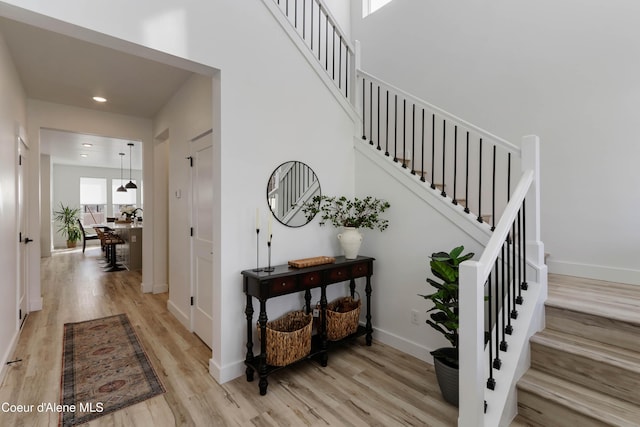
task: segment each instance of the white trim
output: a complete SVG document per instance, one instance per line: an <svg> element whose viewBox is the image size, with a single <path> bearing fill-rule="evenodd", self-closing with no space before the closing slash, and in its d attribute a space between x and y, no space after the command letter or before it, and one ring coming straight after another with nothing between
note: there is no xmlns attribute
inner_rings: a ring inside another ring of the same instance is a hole
<svg viewBox="0 0 640 427"><path fill-rule="evenodd" d="M441 197L440 190L430 188L430 186L421 181L417 175L411 175L406 169L402 168L399 162L393 162L392 158L384 155L381 151L372 150L368 143L364 143L360 138L354 136L354 146L356 151L379 166L385 172L403 185L421 199L435 209L447 219L466 233L477 242L485 247L492 235L489 224L483 223L479 223L473 215L464 212L464 208L461 204L455 205L453 204L450 197Z"/></svg>
<svg viewBox="0 0 640 427"><path fill-rule="evenodd" d="M152 293L155 294L165 293L169 291L169 285L165 283L161 283L163 284L154 284L153 287Z"/></svg>
<svg viewBox="0 0 640 427"><path fill-rule="evenodd" d="M2 385L4 381L5 376L9 366L6 362L9 362L11 357L14 353L17 346L18 340L20 336L20 330L17 330L13 336L7 349L5 352L1 361L0 372L0 385Z"/></svg>
<svg viewBox="0 0 640 427"><path fill-rule="evenodd" d="M178 306L170 300L167 303L167 308L177 319L187 330L191 331L190 326L190 317L186 314L180 310Z"/></svg>
<svg viewBox="0 0 640 427"><path fill-rule="evenodd" d="M640 285L640 270L625 268L583 263L561 260L555 260L551 255L547 262L550 273L574 276L606 281L630 284L635 285Z"/></svg>
<svg viewBox="0 0 640 427"><path fill-rule="evenodd" d="M271 13L289 37L305 58L312 68L331 92L340 105L353 121L357 122L359 119L354 107L346 97L342 93L336 84L318 62L317 58L304 41L288 19L273 0L262 0L263 3ZM353 74L348 84L354 89L356 79ZM355 57L350 61L355 63Z"/></svg>
<svg viewBox="0 0 640 427"><path fill-rule="evenodd" d="M245 370L246 368L243 360L238 361L224 367L218 366L213 359L209 359L209 373L219 384L223 384L227 382L242 376L245 374ZM255 372L256 377L258 372Z"/></svg>
<svg viewBox="0 0 640 427"><path fill-rule="evenodd" d="M430 354L430 352L434 350L421 344L408 340L400 336L384 330L374 327L374 333L373 338L377 341L414 357L432 365L433 365L433 360Z"/></svg>
<svg viewBox="0 0 640 427"><path fill-rule="evenodd" d="M326 13L329 18L329 22L336 28L338 34L342 36L342 40L345 45L349 51L353 54L355 53L355 47L351 44L349 39L346 35L346 33L340 26L337 19L333 15L330 10L330 9L323 0L316 0L317 2Z"/></svg>
<svg viewBox="0 0 640 427"><path fill-rule="evenodd" d="M512 143L470 123L428 102L406 92L360 69L356 70L356 79L355 84L359 86L358 82L360 78L364 77L382 87L388 88L392 92L396 93L411 102L435 113L444 118L449 122L453 122L461 127L478 134L478 135L495 143L508 151L515 153L519 156L521 155L521 149Z"/></svg>
<svg viewBox="0 0 640 427"><path fill-rule="evenodd" d="M29 312L39 311L43 309L43 298L41 297L37 298L33 298L33 296L32 295L29 299Z"/></svg>

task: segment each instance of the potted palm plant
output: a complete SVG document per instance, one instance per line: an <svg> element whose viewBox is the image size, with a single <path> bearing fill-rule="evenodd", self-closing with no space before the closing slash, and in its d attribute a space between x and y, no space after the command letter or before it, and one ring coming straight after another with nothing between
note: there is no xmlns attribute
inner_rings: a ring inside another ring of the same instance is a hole
<svg viewBox="0 0 640 427"><path fill-rule="evenodd" d="M320 225L330 222L334 227L344 227L344 232L337 235L347 259L356 259L362 240L362 236L358 229L363 228L385 230L388 226L388 221L379 215L390 207L389 202L368 196L363 199L356 198L348 199L344 196L339 197L333 196L318 195L304 205L302 210L309 221L314 218L316 214L321 213Z"/></svg>
<svg viewBox="0 0 640 427"><path fill-rule="evenodd" d="M441 252L433 253L430 258L430 268L432 273L440 282L427 277L427 282L437 290L433 293L428 295L419 295L434 304L427 312L431 316L425 322L439 332L449 341L450 346L437 349L430 353L434 358L434 365L441 392L445 401L458 406L458 338L459 316L458 312L459 290L459 266L462 262L472 258L474 253L463 254L464 246L455 247L451 252Z"/></svg>
<svg viewBox="0 0 640 427"><path fill-rule="evenodd" d="M73 248L76 246L76 242L81 239L82 233L78 223L80 208L73 208L66 206L61 201L59 210L54 211L54 220L60 224L59 228L56 230L59 232L67 239L67 248Z"/></svg>

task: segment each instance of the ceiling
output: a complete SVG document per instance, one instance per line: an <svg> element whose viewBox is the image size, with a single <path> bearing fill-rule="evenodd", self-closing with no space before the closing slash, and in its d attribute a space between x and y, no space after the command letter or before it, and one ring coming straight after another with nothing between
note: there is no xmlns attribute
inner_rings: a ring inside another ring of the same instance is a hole
<svg viewBox="0 0 640 427"><path fill-rule="evenodd" d="M189 71L101 46L4 18L0 16L0 29L16 67L28 98L101 111L151 119L193 73ZM47 130L43 132L41 153L50 154L54 163L109 167L120 167L120 159L117 153L125 148L127 166L129 153L125 141L111 138L107 135L98 136L80 135L69 132ZM132 158L134 169L142 169L141 143L137 142ZM109 101L101 104L92 100L92 96L103 96ZM87 141L93 143L91 149L83 148L80 143ZM80 157L81 152L91 151L88 158Z"/></svg>

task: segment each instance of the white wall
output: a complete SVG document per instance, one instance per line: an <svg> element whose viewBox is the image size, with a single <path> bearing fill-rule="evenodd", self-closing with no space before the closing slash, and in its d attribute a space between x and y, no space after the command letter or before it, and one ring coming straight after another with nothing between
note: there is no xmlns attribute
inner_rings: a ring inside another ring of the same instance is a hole
<svg viewBox="0 0 640 427"><path fill-rule="evenodd" d="M1 33L0 35L0 103L0 218L0 254L0 270L3 276L0 288L0 383L4 376L6 364L12 355L18 335L17 280L17 243L18 227L16 206L17 202L17 184L16 180L17 156L17 126L26 127L26 101L25 94L13 62Z"/></svg>
<svg viewBox="0 0 640 427"><path fill-rule="evenodd" d="M52 187L51 210L60 210L60 203L73 208L80 208L80 177L97 178L107 178L107 215L111 210L112 198L111 193L112 181L120 182L120 169L66 165L52 164ZM53 241L53 248L62 248L66 247L66 239L57 230L61 224L54 222L52 227ZM142 171L138 170L132 170L132 177L141 189L141 184ZM140 189L136 190L136 206L141 206L141 198ZM118 216L116 211L114 216Z"/></svg>
<svg viewBox="0 0 640 427"><path fill-rule="evenodd" d="M168 160L168 164L164 164L166 177L164 189L165 198L168 208L168 242L168 279L169 297L168 306L171 311L186 327L190 329L191 266L190 261L191 241L189 231L191 225L190 168L188 158L191 154L191 140L212 128L213 111L212 106L212 77L195 74L172 96L171 99L154 118L154 135L164 135L169 137L164 143L155 145L158 152L156 159L161 163L156 166L157 174L162 174L163 162ZM156 246L158 250L163 250L160 246Z"/></svg>
<svg viewBox="0 0 640 427"><path fill-rule="evenodd" d="M311 166L319 177L324 193L350 195L353 191L352 122L270 14L262 2L191 2L188 8L171 1L139 1L134 4L101 0L88 3L78 0L60 0L43 3L36 0L3 2L16 7L4 7L4 13L45 27L109 45L122 47L126 43L79 27L86 27L117 38L146 46L220 70L219 79L219 109L214 105L213 117L220 120L216 164L220 166L214 181L214 197L220 201L219 209L214 214L214 234L220 238L214 261L214 352L210 367L214 376L222 382L243 374L246 328L240 271L255 266L255 208L260 207L266 212L266 184L273 169L286 160L300 160ZM337 253L335 232L311 225L296 230L275 224L272 262L276 264L300 257ZM268 309L271 317L299 305L299 301L294 297L275 300ZM81 26L71 28L66 22Z"/></svg>
<svg viewBox="0 0 640 427"><path fill-rule="evenodd" d="M542 240L549 255L550 271L640 284L640 229L637 225L640 177L635 171L635 164L640 155L637 127L640 117L636 104L640 96L640 51L638 47L640 4L632 0L601 2L596 0L559 2L545 0L532 3L520 0L496 2L452 2L396 0L362 20L359 0L352 0L352 33L362 44L362 69L517 144L524 134L538 134L541 139Z"/></svg>
<svg viewBox="0 0 640 427"><path fill-rule="evenodd" d="M478 259L483 247L480 242L485 243L489 239L481 234L473 238L427 202L432 198L415 195L430 191L398 165L384 157L384 161L398 173L392 174L384 171L369 158L358 152L355 159L356 175L356 195L363 197L369 195L389 201L391 208L382 215L389 220L389 227L384 231L365 230L361 253L376 258L372 280L372 320L375 331L374 338L431 363L430 351L449 345L442 335L426 325L426 311L431 305L419 295L431 293L433 288L425 282L427 277L434 278L429 269L429 257L432 253L442 251L448 252L457 246L465 245L465 252L473 252L477 254L473 259ZM418 325L411 322L412 310L418 310ZM475 229L474 219L462 214L460 221L468 220ZM438 194L431 203L437 204L446 203ZM374 156L380 155L375 151Z"/></svg>
<svg viewBox="0 0 640 427"><path fill-rule="evenodd" d="M52 185L51 178L52 171L51 170L51 160L50 155L44 154L40 154L40 208L42 212L52 212L51 189ZM53 236L51 222L46 223L41 220L40 227L40 257L50 257L51 253Z"/></svg>

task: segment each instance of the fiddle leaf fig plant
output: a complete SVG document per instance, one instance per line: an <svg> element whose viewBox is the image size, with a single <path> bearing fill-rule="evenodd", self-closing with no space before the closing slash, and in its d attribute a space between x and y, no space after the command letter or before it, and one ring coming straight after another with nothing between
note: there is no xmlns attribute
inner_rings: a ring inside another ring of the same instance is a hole
<svg viewBox="0 0 640 427"><path fill-rule="evenodd" d="M437 290L433 293L420 296L432 302L433 306L427 312L431 316L425 322L439 332L450 342L452 348L443 348L435 350L430 353L435 357L440 357L451 366L458 367L458 339L459 317L458 313L459 295L459 265L463 262L472 258L474 253L467 253L463 255L464 246L459 246L448 252L438 252L431 255L429 264L432 273L438 281L427 277L427 282Z"/></svg>

